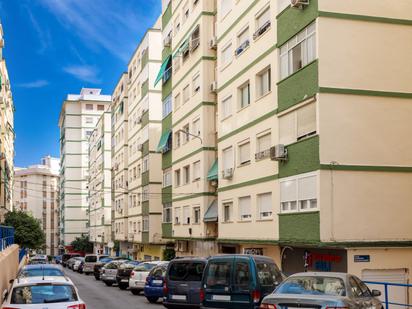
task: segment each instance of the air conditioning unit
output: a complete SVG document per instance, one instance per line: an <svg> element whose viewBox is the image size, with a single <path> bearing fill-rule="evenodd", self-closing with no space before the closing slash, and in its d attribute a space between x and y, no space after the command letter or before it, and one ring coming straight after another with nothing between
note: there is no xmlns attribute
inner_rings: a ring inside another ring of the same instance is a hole
<svg viewBox="0 0 412 309"><path fill-rule="evenodd" d="M309 0L291 0L291 7L298 8L298 9L302 9L307 6L309 5Z"/></svg>
<svg viewBox="0 0 412 309"><path fill-rule="evenodd" d="M188 241L177 241L176 246L176 251L181 252L186 252L188 248Z"/></svg>
<svg viewBox="0 0 412 309"><path fill-rule="evenodd" d="M164 47L170 47L171 45L171 37L172 36L168 35L164 38L163 43Z"/></svg>
<svg viewBox="0 0 412 309"><path fill-rule="evenodd" d="M213 92L217 92L217 81L213 81L210 85L210 91Z"/></svg>
<svg viewBox="0 0 412 309"><path fill-rule="evenodd" d="M137 146L137 150L141 152L143 149L143 144L138 144Z"/></svg>
<svg viewBox="0 0 412 309"><path fill-rule="evenodd" d="M214 36L209 42L209 48L212 49L217 49L217 38Z"/></svg>
<svg viewBox="0 0 412 309"><path fill-rule="evenodd" d="M279 144L270 148L270 156L271 160L278 161L283 161L287 160L287 149L283 144Z"/></svg>
<svg viewBox="0 0 412 309"><path fill-rule="evenodd" d="M222 172L222 178L225 179L231 179L233 176L233 168L227 168L229 169L224 169Z"/></svg>

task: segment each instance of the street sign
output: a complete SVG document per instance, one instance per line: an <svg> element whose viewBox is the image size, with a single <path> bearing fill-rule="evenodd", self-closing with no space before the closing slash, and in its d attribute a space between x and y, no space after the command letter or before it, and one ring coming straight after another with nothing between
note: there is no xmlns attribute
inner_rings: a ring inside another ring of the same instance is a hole
<svg viewBox="0 0 412 309"><path fill-rule="evenodd" d="M354 262L370 262L370 255L354 255Z"/></svg>

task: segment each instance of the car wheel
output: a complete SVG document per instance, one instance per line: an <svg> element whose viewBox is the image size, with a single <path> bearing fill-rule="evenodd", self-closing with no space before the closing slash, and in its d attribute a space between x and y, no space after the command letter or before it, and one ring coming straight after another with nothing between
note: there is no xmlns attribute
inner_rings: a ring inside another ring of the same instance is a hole
<svg viewBox="0 0 412 309"><path fill-rule="evenodd" d="M132 289L131 291L133 295L139 295L140 294L140 290Z"/></svg>
<svg viewBox="0 0 412 309"><path fill-rule="evenodd" d="M126 290L128 286L128 285L123 283L119 283L118 286L121 290Z"/></svg>
<svg viewBox="0 0 412 309"><path fill-rule="evenodd" d="M95 278L98 282L100 279L100 277L96 275L94 275Z"/></svg>
<svg viewBox="0 0 412 309"><path fill-rule="evenodd" d="M111 282L104 282L107 286L111 286L114 284Z"/></svg>
<svg viewBox="0 0 412 309"><path fill-rule="evenodd" d="M158 297L147 297L147 300L151 303L156 303L158 301Z"/></svg>

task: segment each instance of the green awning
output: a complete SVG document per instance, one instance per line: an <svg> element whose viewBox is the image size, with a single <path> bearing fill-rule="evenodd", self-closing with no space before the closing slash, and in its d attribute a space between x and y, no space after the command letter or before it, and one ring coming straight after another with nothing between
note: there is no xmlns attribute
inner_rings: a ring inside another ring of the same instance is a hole
<svg viewBox="0 0 412 309"><path fill-rule="evenodd" d="M216 159L211 167L208 172L207 178L209 181L212 180L217 180L218 178L218 160Z"/></svg>
<svg viewBox="0 0 412 309"><path fill-rule="evenodd" d="M159 143L157 147L157 151L159 152L163 152L163 151L167 145L168 144L168 140L170 136L171 132L171 130L167 130L169 131L165 131L161 136Z"/></svg>
<svg viewBox="0 0 412 309"><path fill-rule="evenodd" d="M187 50L189 47L189 39L187 38L180 46L177 50L173 56L174 59L176 56L180 56L181 55L183 51Z"/></svg>
<svg viewBox="0 0 412 309"><path fill-rule="evenodd" d="M218 206L217 199L215 199L210 205L205 214L203 220L205 222L217 222L218 220Z"/></svg>
<svg viewBox="0 0 412 309"><path fill-rule="evenodd" d="M169 55L162 64L160 68L159 72L155 81L155 82L154 86L158 85L157 84L162 78L166 69L171 58L171 56Z"/></svg>

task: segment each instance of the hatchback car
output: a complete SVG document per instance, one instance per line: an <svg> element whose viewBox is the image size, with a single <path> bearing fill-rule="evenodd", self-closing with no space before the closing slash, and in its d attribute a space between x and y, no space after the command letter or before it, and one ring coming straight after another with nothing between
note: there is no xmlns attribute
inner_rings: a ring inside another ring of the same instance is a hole
<svg viewBox="0 0 412 309"><path fill-rule="evenodd" d="M29 264L33 265L38 264L46 264L48 263L48 259L46 255L36 255L32 257L31 257L29 261Z"/></svg>
<svg viewBox="0 0 412 309"><path fill-rule="evenodd" d="M76 262L81 260L83 258L81 257L72 257L74 258L70 258L66 263L66 264L68 268L73 270L73 267Z"/></svg>
<svg viewBox="0 0 412 309"><path fill-rule="evenodd" d="M357 277L346 273L318 272L306 272L304 273L298 273L291 276L282 283L274 292L263 299L262 304L260 308L271 309L288 307L289 308L305 307L314 308L374 308L383 309L382 303L376 298L382 294L377 290L370 291L368 287Z"/></svg>
<svg viewBox="0 0 412 309"><path fill-rule="evenodd" d="M119 267L116 276L116 280L119 288L123 290L127 289L129 285L129 281L130 275L133 270L136 266L140 264L140 262L138 261L128 261L119 265Z"/></svg>
<svg viewBox="0 0 412 309"><path fill-rule="evenodd" d="M144 289L144 294L147 299L150 303L154 303L158 301L158 299L163 297L163 287L165 275L167 270L168 262L166 262L157 266L156 266L151 270L146 278L146 281Z"/></svg>
<svg viewBox="0 0 412 309"><path fill-rule="evenodd" d="M126 261L118 260L116 261L112 261L104 265L101 270L100 278L107 286L111 286L116 283L117 283L116 278L117 272L120 265Z"/></svg>
<svg viewBox="0 0 412 309"><path fill-rule="evenodd" d="M207 259L203 258L198 258L189 257L185 258L176 258L169 263L165 278L164 287L164 292L163 305L168 308L195 307L199 307L201 301L200 294L201 282L204 269L207 263Z"/></svg>
<svg viewBox="0 0 412 309"><path fill-rule="evenodd" d="M65 275L63 271L60 266L55 265L51 264L39 264L37 265L27 265L22 268L19 272L17 276L17 278L35 277L52 276L59 276L64 277Z"/></svg>
<svg viewBox="0 0 412 309"><path fill-rule="evenodd" d="M234 255L222 255L211 257L209 260L203 276L201 293L202 305L206 308L222 308L253 309L258 308L263 298L274 290L284 279L284 277L275 263L271 258L263 256L247 255L236 254Z"/></svg>
<svg viewBox="0 0 412 309"><path fill-rule="evenodd" d="M84 273L87 275L94 272L94 265L102 259L109 257L106 255L88 254L86 255L85 256L83 269L83 273Z"/></svg>
<svg viewBox="0 0 412 309"><path fill-rule="evenodd" d="M75 257L82 256L78 253L67 253L62 255L61 264L62 264L64 268L65 267L67 266L67 262L70 258Z"/></svg>
<svg viewBox="0 0 412 309"><path fill-rule="evenodd" d="M146 278L151 270L152 269L156 266L165 262L161 261L151 261L149 262L143 262L134 268L130 275L129 282L129 288L131 292L135 295L137 295L142 291L143 291L145 286L146 280Z"/></svg>
<svg viewBox="0 0 412 309"><path fill-rule="evenodd" d="M42 308L55 309L69 308L78 309L86 309L86 305L80 298L77 290L71 281L63 277L32 277L15 280L9 292L5 293L3 308L36 309L44 309Z"/></svg>
<svg viewBox="0 0 412 309"><path fill-rule="evenodd" d="M94 264L93 271L94 276L96 280L100 280L101 270L105 264L106 264L112 261L113 259L108 257L107 258L103 258L99 260L99 261Z"/></svg>
<svg viewBox="0 0 412 309"><path fill-rule="evenodd" d="M72 270L75 271L79 271L79 268L82 262L84 262L84 258L82 257L77 257L75 261L72 266Z"/></svg>

